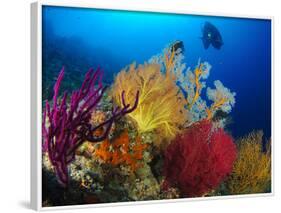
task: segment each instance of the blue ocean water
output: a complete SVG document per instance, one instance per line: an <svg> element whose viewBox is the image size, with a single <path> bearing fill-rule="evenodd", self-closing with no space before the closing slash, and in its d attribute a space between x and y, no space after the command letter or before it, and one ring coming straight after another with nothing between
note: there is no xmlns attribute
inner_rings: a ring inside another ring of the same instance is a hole
<svg viewBox="0 0 281 213"><path fill-rule="evenodd" d="M118 72L127 65L133 62L142 63L152 56L161 52L164 47L176 40L183 41L185 48L185 64L193 68L197 65L199 57L203 61L208 61L212 66L211 72L207 82L207 86L213 87L213 80L219 80L232 91L236 92L236 103L231 113L232 121L228 128L235 138L242 136L253 130L263 129L266 138L271 138L271 24L270 20L187 15L139 12L104 10L44 6L43 11L43 89L50 90L47 84L44 89L44 81L53 81L62 65L66 66L72 74L74 79L83 76L89 67L101 67L104 71L104 81L110 83ZM218 28L222 36L224 44L220 50L212 48L204 49L201 38L203 25L206 21L210 22Z"/></svg>

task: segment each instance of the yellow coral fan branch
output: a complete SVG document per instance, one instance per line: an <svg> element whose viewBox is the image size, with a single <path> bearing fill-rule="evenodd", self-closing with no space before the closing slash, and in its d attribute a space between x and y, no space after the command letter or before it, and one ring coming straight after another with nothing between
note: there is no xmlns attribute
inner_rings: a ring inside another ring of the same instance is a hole
<svg viewBox="0 0 281 213"><path fill-rule="evenodd" d="M170 76L171 72L172 69L174 65L174 61L175 53L174 47L173 47L171 52L170 55L170 57L168 53L165 53L165 61L164 59L166 70L166 75L169 76Z"/></svg>
<svg viewBox="0 0 281 213"><path fill-rule="evenodd" d="M267 188L270 187L271 175L271 155L269 151L263 152L263 146L262 142L263 132L258 130L257 132L253 132L237 141L239 151L238 157L234 165L232 173L226 185L228 189L231 194L261 193L266 192Z"/></svg>
<svg viewBox="0 0 281 213"><path fill-rule="evenodd" d="M220 99L211 106L211 107L206 109L207 116L207 120L210 120L212 117L214 112L227 102L228 100L228 99L224 97Z"/></svg>
<svg viewBox="0 0 281 213"><path fill-rule="evenodd" d="M200 91L202 86L200 82L200 76L201 76L203 72L202 70L203 66L202 62L197 68L196 66L195 73L195 83L196 87L195 94L190 104L188 105L188 109L190 110L199 97L200 95Z"/></svg>
<svg viewBox="0 0 281 213"><path fill-rule="evenodd" d="M129 99L136 91L140 91L139 98L139 104L135 111L127 115L136 123L139 132L140 133L157 131L160 134L164 134L160 136L166 139L170 139L175 136L179 129L187 120L187 114L185 111L186 100L180 92L175 80L172 75L166 75L161 72L161 67L156 64L145 64L137 67L136 69L134 65L130 66L129 70L122 70L116 77L112 90L114 99L120 106L120 95L123 90L127 92L128 96L125 97ZM173 61L174 54L173 52L167 61L167 65Z"/></svg>

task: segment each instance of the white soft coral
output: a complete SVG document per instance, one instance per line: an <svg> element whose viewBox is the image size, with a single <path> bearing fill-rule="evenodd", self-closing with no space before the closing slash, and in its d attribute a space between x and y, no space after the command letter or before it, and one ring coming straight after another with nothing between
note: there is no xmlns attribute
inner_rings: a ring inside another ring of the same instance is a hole
<svg viewBox="0 0 281 213"><path fill-rule="evenodd" d="M235 97L236 93L235 92L231 92L228 88L224 87L224 86L221 81L217 80L215 82L214 80L215 89L207 88L207 96L209 100L213 101L213 103L211 107L211 110L214 112L219 109L227 113L231 112L231 110L234 106L235 102Z"/></svg>

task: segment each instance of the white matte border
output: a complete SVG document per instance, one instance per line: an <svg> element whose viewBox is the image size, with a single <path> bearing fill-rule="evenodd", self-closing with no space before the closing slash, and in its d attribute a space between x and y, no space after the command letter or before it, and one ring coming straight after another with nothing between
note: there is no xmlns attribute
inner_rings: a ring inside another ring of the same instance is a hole
<svg viewBox="0 0 281 213"><path fill-rule="evenodd" d="M206 12L181 10L182 9L172 10L160 10L155 7L143 7L143 5L134 4L134 6L128 5L111 5L106 2L87 2L89 3L66 0L54 1L56 0L40 0L37 2L31 4L31 205L32 209L39 211L46 210L78 209L85 208L133 205L138 205L160 203L211 200L226 199L252 197L274 196L275 181L274 176L275 165L274 158L275 154L274 143L274 102L274 60L274 50L273 46L274 42L274 17L270 16L255 16L215 13ZM41 126L42 122L42 44L42 10L43 6L51 6L72 7L85 8L102 9L127 11L150 12L193 15L212 16L230 18L239 18L262 19L271 21L271 125L272 129L271 134L272 139L271 170L271 193L239 195L216 196L210 197L185 198L166 200L136 201L96 204L75 205L51 207L42 207L42 149L40 141L42 141L42 130Z"/></svg>

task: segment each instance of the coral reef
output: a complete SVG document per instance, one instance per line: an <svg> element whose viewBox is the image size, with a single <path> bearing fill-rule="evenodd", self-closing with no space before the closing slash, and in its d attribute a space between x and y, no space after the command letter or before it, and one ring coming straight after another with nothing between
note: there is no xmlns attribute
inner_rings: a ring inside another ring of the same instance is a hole
<svg viewBox="0 0 281 213"><path fill-rule="evenodd" d="M177 48L176 50L172 47L171 49L172 43L165 47L160 54L155 55L151 57L148 61L149 64L156 64L160 65L161 69L161 72L165 73L169 73L167 75L170 73L177 76L179 74L185 73L184 72L186 68L186 64L184 62L183 64L184 56L182 53L182 49L181 48Z"/></svg>
<svg viewBox="0 0 281 213"><path fill-rule="evenodd" d="M189 119L189 122L186 122L187 126L191 125L196 122L206 118L209 120L211 120L217 111L221 110L229 114L231 110L235 103L235 94L228 89L224 87L222 83L218 80L214 81L215 89L207 88L207 98L214 103L208 108L206 101L201 98L202 91L206 86L205 80L209 77L210 71L212 67L208 62L203 62L199 59L198 63L193 72L190 67L186 68L186 64L184 62L184 57L180 48L175 52L169 48L170 45L164 49L161 54L154 56L147 61L150 63L159 64L161 67L161 71L165 73L172 73L181 91L186 99L186 106ZM220 121L221 126L222 128L224 123Z"/></svg>
<svg viewBox="0 0 281 213"><path fill-rule="evenodd" d="M66 80L70 74L65 75L63 67L55 82L52 102L50 97L52 93L48 90L44 96L48 95L43 112L42 132L43 136L42 148L43 180L43 206L50 206L147 200L171 199L187 197L210 196L269 192L271 188L271 158L270 143L263 144L261 131L253 132L234 143L232 136L224 128L229 119L229 114L234 106L236 94L224 86L220 80L214 80L214 88L207 87L207 81L212 67L208 62L199 60L197 66L190 68L184 63L183 46L169 45L159 54L140 65L133 63L118 72L108 91L102 80L102 73L100 69L95 70L91 69L87 72L80 88L73 90L74 86L68 82L63 86L62 79ZM82 80L80 75L76 80L75 85ZM50 78L47 83L49 88L52 83ZM69 96L66 91L73 91Z"/></svg>
<svg viewBox="0 0 281 213"><path fill-rule="evenodd" d="M96 147L94 150L94 156L99 158L100 159L105 163L110 164L116 166L121 165L125 165L129 166L132 172L134 172L139 168L142 166L141 162L139 161L143 159L143 153L145 149L146 151L147 145L148 144L143 144L140 137L138 136L134 139L134 143L133 144L130 140L129 135L127 130L124 130L121 134L112 140L107 139L99 144L98 143Z"/></svg>
<svg viewBox="0 0 281 213"><path fill-rule="evenodd" d="M177 77L179 84L182 89L186 94L187 103L187 107L190 113L192 118L191 123L204 119L206 116L206 112L207 106L206 101L204 101L201 97L202 89L206 87L206 84L204 80L208 78L210 72L211 66L208 62L206 62L200 63L200 59L198 63L198 64L193 73L189 67L186 72L182 73L177 72Z"/></svg>
<svg viewBox="0 0 281 213"><path fill-rule="evenodd" d="M216 111L219 109L227 113L229 113L234 105L235 104L235 100L234 95L235 97L236 93L230 91L228 88L224 87L222 83L218 80L216 80L215 82L214 80L214 84L216 88L217 89L213 89L207 88L207 95L209 99L209 100L213 101L213 103L210 108L207 109L207 119L211 119Z"/></svg>
<svg viewBox="0 0 281 213"><path fill-rule="evenodd" d="M270 187L271 183L271 159L270 142L267 142L267 148L263 152L263 145L262 141L263 137L263 131L254 131L249 134L241 138L237 141L238 147L238 157L234 165L232 173L226 184L228 190L230 194L240 194L259 193L263 193L267 191L271 191Z"/></svg>
<svg viewBox="0 0 281 213"><path fill-rule="evenodd" d="M195 124L189 128L181 135L177 136L175 140L168 146L165 152L164 171L166 186L171 186L178 187L183 196L190 197L202 196L214 189L231 173L233 164L236 157L236 148L232 138L221 129L212 129L212 123L206 120L200 122Z"/></svg>
<svg viewBox="0 0 281 213"><path fill-rule="evenodd" d="M136 178L127 185L128 195L131 199L136 200L144 200L159 199L160 190L160 186L156 178L152 174L150 166L146 164L143 164L142 168L139 169Z"/></svg>
<svg viewBox="0 0 281 213"><path fill-rule="evenodd" d="M108 134L114 121L119 119L126 114L132 112L137 107L138 101L138 91L137 93L134 105L131 108L130 104L126 104L124 97L124 92L122 92L122 108L117 107L112 110L112 116L104 122L96 126L90 125L89 121L91 118L91 113L100 101L106 88L102 86L101 78L102 74L100 70L94 72L91 68L85 76L84 82L79 90L72 92L70 100L70 106L67 105L67 93L65 92L60 102L58 99L58 94L61 82L64 75L64 68L62 68L54 88L53 106L51 108L48 101L46 101L46 105L44 110L42 127L43 139L43 151L47 152L51 162L55 169L59 181L63 186L67 186L68 182L68 171L67 166L75 157L75 151L85 140L95 143L104 140ZM104 133L96 138L92 133L101 128L105 128ZM94 86L98 80L98 87Z"/></svg>
<svg viewBox="0 0 281 213"><path fill-rule="evenodd" d="M99 171L104 181L108 181L107 188L107 190L114 190L114 192L118 197L119 202L121 199L128 200L142 200L159 199L160 193L160 186L157 181L152 172L149 163L151 161L150 150L150 146L142 142L143 139L134 131L125 129L120 133L116 135L111 139L108 139L100 143L95 144L89 143L84 143L78 154L86 157L89 161L88 168L96 172ZM110 199L110 202L113 202L115 198L110 198L110 195L104 195L104 192L98 196L104 199ZM82 176L80 182L85 182ZM96 164L98 164L100 168L96 169ZM89 182L85 185L89 188ZM102 197L106 196L106 198Z"/></svg>
<svg viewBox="0 0 281 213"><path fill-rule="evenodd" d="M138 91L139 91L139 104L136 110L127 115L134 120L140 133L155 131L165 138L173 138L180 131L180 127L187 121L187 114L184 107L185 101L177 86L173 77L161 73L159 64L149 64L139 65L136 69L135 64L131 64L128 69L125 69L117 74L112 90L114 99L119 106L122 106L120 96L122 91L126 91L125 97L130 97ZM134 99L128 99L129 103Z"/></svg>

